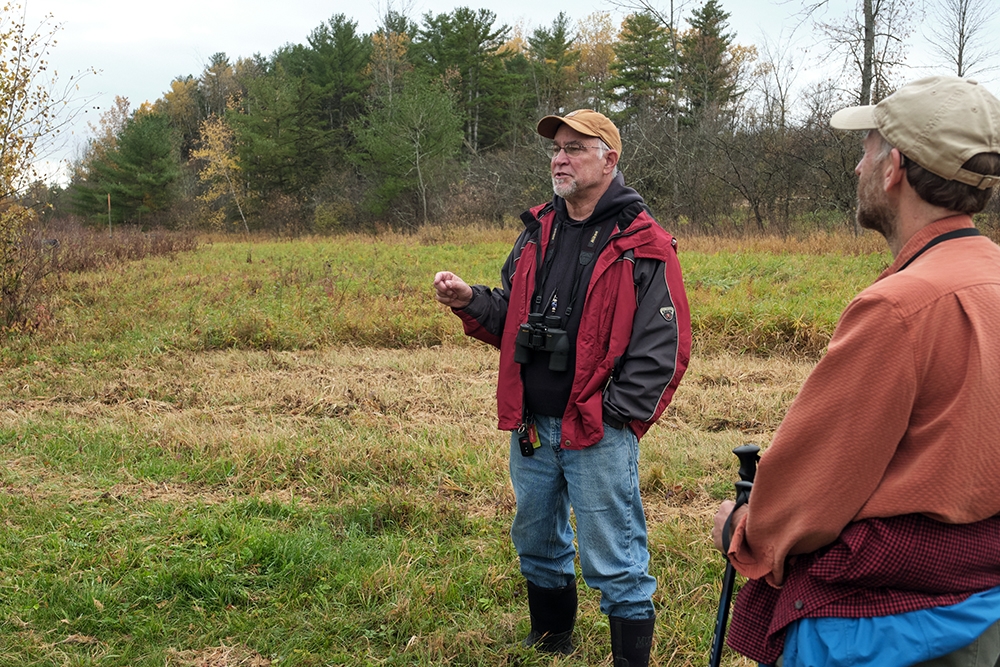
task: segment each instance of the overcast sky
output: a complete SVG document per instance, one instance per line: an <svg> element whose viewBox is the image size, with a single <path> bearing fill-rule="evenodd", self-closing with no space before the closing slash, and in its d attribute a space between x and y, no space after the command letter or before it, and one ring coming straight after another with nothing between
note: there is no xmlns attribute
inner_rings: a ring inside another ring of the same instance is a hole
<svg viewBox="0 0 1000 667"><path fill-rule="evenodd" d="M27 25L34 29L48 14L60 29L48 59L62 80L92 67L100 72L82 77L78 96L91 102L75 124L60 157L72 157L89 134L88 122L95 123L117 94L128 98L133 107L160 98L177 76L199 75L213 53L224 52L233 60L258 53L266 57L285 44L304 43L312 30L340 12L357 22L360 33L373 31L386 0L335 0L331 3L314 0L178 0L141 3L135 0L21 0L27 6ZM794 55L799 71L796 82L800 84L821 70L820 52L808 49L818 41L817 33L795 17L802 0L721 0L720 4L730 15L730 27L739 44L760 46L767 40ZM617 24L624 15L623 3L606 0L494 0L487 2L479 0L395 0L393 4L419 23L424 13L447 13L460 6L493 9L501 23L524 25L525 31L550 24L561 10L575 21L597 11L610 11ZM926 28L927 20L919 21L911 53L926 58L929 50L919 31ZM846 15L855 0L829 0L828 18ZM1000 95L1000 70L977 78ZM682 16L687 17L703 0L676 0ZM1000 26L1000 20L993 18L993 35ZM915 70L908 80L927 73ZM669 7L669 0L660 0L659 6Z"/></svg>

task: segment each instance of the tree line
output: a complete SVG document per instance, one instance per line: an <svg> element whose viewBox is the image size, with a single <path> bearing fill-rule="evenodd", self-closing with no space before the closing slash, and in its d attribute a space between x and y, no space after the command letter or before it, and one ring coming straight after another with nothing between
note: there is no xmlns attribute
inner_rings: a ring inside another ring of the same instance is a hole
<svg viewBox="0 0 1000 667"><path fill-rule="evenodd" d="M736 44L720 1L706 0L682 17L640 3L618 26L603 12L574 23L565 13L530 31L498 23L495 12L461 7L416 21L388 10L375 31L363 35L350 17L339 13L312 31L304 44L288 44L267 57L213 55L200 75L175 78L161 98L133 109L123 97L101 118L68 186L34 194L54 203L50 215L79 215L96 224L131 224L298 233L415 226L433 221L501 220L550 197L548 163L533 127L540 116L586 107L608 114L620 128L624 146L621 164L627 183L639 190L663 223L714 231L746 229L786 233L796 229L849 225L856 195L853 168L859 155L858 138L831 133L826 124L833 110L846 104L874 101L892 92L900 55L893 39L905 34L904 12L890 0L863 3L858 18L820 26L855 67L845 77L815 84L804 94L805 105L793 105L790 60L774 49Z"/></svg>

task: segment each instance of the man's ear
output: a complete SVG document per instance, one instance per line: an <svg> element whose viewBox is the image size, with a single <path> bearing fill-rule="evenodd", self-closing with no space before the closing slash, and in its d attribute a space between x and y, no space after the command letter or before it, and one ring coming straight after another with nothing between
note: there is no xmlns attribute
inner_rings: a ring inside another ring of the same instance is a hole
<svg viewBox="0 0 1000 667"><path fill-rule="evenodd" d="M904 180L905 171L902 153L897 149L893 147L886 161L884 186L886 191L888 191L900 184Z"/></svg>
<svg viewBox="0 0 1000 667"><path fill-rule="evenodd" d="M619 160L619 156L618 152L612 149L606 152L605 157L605 162L604 173L612 173Z"/></svg>

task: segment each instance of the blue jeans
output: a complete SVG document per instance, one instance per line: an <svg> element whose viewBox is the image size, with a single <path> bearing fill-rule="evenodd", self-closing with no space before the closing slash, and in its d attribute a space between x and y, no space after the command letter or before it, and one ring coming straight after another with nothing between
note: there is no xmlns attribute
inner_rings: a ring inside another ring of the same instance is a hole
<svg viewBox="0 0 1000 667"><path fill-rule="evenodd" d="M657 582L648 572L647 530L640 496L638 473L638 440L629 428L615 429L605 425L605 436L598 443L580 450L560 449L561 419L539 415L535 419L541 445L530 458L521 455L516 432L511 437L510 470L517 508L511 531L511 537L519 557L522 574L536 586L555 589L575 582L573 531L570 521L570 507L575 514L583 578L588 586L601 590L601 612L631 620L646 619L655 615L651 598Z"/></svg>

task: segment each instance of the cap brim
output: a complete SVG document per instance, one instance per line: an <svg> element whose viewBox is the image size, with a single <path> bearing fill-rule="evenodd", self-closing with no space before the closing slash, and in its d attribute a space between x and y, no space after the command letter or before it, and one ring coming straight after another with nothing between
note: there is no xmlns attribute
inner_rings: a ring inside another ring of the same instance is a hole
<svg viewBox="0 0 1000 667"><path fill-rule="evenodd" d="M539 135L545 138L554 139L556 133L560 124L565 122L563 118L554 115L550 115L542 118L538 123L536 128Z"/></svg>
<svg viewBox="0 0 1000 667"><path fill-rule="evenodd" d="M867 106L859 106L842 109L834 114L830 120L830 126L836 129L843 130L867 130L876 129L878 126L874 116L875 106L869 105Z"/></svg>

